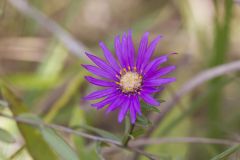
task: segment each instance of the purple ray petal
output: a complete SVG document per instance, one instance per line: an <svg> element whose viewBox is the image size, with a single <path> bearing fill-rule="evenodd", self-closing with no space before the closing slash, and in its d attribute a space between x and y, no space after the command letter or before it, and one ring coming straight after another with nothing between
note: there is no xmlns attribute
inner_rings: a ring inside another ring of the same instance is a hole
<svg viewBox="0 0 240 160"><path fill-rule="evenodd" d="M101 68L107 72L111 73L114 77L117 73L118 72L114 71L114 69L109 66L106 62L99 58L93 55L86 52L86 54L97 66Z"/></svg>
<svg viewBox="0 0 240 160"><path fill-rule="evenodd" d="M164 88L163 86L159 87L153 87L143 86L142 89L142 91L146 93L151 94L162 91Z"/></svg>
<svg viewBox="0 0 240 160"><path fill-rule="evenodd" d="M143 61L143 55L146 51L147 50L148 40L149 32L146 32L142 37L142 38L139 45L138 52L138 56L136 62L136 67L139 69L140 69L141 65ZM139 71L141 70L137 70Z"/></svg>
<svg viewBox="0 0 240 160"><path fill-rule="evenodd" d="M127 99L122 105L122 107L119 113L118 118L118 122L121 123L125 117L128 111L130 102L129 98L127 98Z"/></svg>
<svg viewBox="0 0 240 160"><path fill-rule="evenodd" d="M124 65L124 66L126 69L129 65L130 67L129 61L128 44L127 35L124 31L122 38L122 47L121 45L122 49L122 53L121 51L123 61L125 62Z"/></svg>
<svg viewBox="0 0 240 160"><path fill-rule="evenodd" d="M119 61L122 68L126 67L125 66L125 63L122 56L122 45L120 41L120 37L118 35L117 37L116 35L114 44L115 50L115 52Z"/></svg>
<svg viewBox="0 0 240 160"><path fill-rule="evenodd" d="M152 79L144 81L144 86L151 86L149 87L154 86L158 86L169 83L176 81L176 78L161 78L159 79Z"/></svg>
<svg viewBox="0 0 240 160"><path fill-rule="evenodd" d="M111 82L107 81L94 78L89 76L85 76L85 79L89 82L95 85L99 86L108 87L113 87L117 85L113 82Z"/></svg>
<svg viewBox="0 0 240 160"><path fill-rule="evenodd" d="M120 96L111 104L109 106L106 111L106 113L112 112L113 111L119 107L121 107L121 106L126 100L126 96L120 95L122 96Z"/></svg>
<svg viewBox="0 0 240 160"><path fill-rule="evenodd" d="M150 73L151 71L152 70L158 70L156 69L160 66L159 65L167 61L168 60L168 56L166 55L162 56L161 56L157 58L152 61L147 65L146 66L144 69L144 75L147 75L149 71Z"/></svg>
<svg viewBox="0 0 240 160"><path fill-rule="evenodd" d="M85 100L93 100L101 98L113 93L117 91L116 90L115 88L108 88L106 89L100 90L93 92L90 94L84 97Z"/></svg>
<svg viewBox="0 0 240 160"><path fill-rule="evenodd" d="M97 103L91 105L91 106L96 107L98 108L96 109L101 109L102 108L108 104L110 104L114 102L115 100L119 95L119 93L114 93L116 94L111 94L113 95L109 96L103 100Z"/></svg>
<svg viewBox="0 0 240 160"><path fill-rule="evenodd" d="M151 96L148 94L143 92L142 91L140 95L143 100L147 103L154 106L158 106L161 104Z"/></svg>
<svg viewBox="0 0 240 160"><path fill-rule="evenodd" d="M120 71L120 68L117 62L110 51L107 47L103 42L100 42L99 44L103 51L105 57L109 64L118 72Z"/></svg>
<svg viewBox="0 0 240 160"><path fill-rule="evenodd" d="M133 103L131 103L130 106L130 113L131 123L134 124L136 120L136 113Z"/></svg>
<svg viewBox="0 0 240 160"><path fill-rule="evenodd" d="M132 69L134 66L134 60L135 50L132 38L132 32L133 31L129 30L127 39L128 43L128 52L129 64Z"/></svg>
<svg viewBox="0 0 240 160"><path fill-rule="evenodd" d="M140 115L142 115L140 103L138 96L135 95L133 98L133 104L135 111L138 111L136 112Z"/></svg>
<svg viewBox="0 0 240 160"><path fill-rule="evenodd" d="M143 55L143 63L142 61L141 69L143 69L150 59L152 55L153 54L156 47L158 43L162 37L163 36L156 36L158 37L154 39L150 44L147 50Z"/></svg>
<svg viewBox="0 0 240 160"><path fill-rule="evenodd" d="M82 65L85 69L94 74L100 77L108 79L112 79L117 80L116 76L114 76L103 70L102 69L95 66L89 65Z"/></svg>
<svg viewBox="0 0 240 160"><path fill-rule="evenodd" d="M160 77L165 75L175 70L176 68L176 66L167 66L169 67L165 67L158 69L160 70L155 71L154 74L150 74L145 76L146 80L147 78L150 79L155 79L160 78Z"/></svg>

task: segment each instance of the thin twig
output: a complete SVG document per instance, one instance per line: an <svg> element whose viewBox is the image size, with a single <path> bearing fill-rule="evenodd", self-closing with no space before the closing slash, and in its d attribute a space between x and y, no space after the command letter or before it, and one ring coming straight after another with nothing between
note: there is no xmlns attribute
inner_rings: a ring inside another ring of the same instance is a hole
<svg viewBox="0 0 240 160"><path fill-rule="evenodd" d="M165 117L173 108L178 101L185 95L193 90L200 85L209 80L219 76L233 72L240 70L240 61L235 61L233 62L209 69L200 73L190 80L185 83L176 93L172 99L171 101L168 101L164 103L160 113L153 122L154 125L150 128L149 129L145 135L145 137L149 137L159 125Z"/></svg>
<svg viewBox="0 0 240 160"><path fill-rule="evenodd" d="M40 25L45 28L61 41L74 55L79 57L85 60L87 60L87 59L83 53L83 52L87 51L85 45L76 40L76 39L60 26L54 21L47 17L46 15L36 8L28 4L26 0L8 0L17 10L26 16L31 18L34 20Z"/></svg>
<svg viewBox="0 0 240 160"><path fill-rule="evenodd" d="M180 143L188 143L205 144L210 144L225 145L230 146L239 145L240 143L240 141L236 140L220 139L211 138L201 137L167 137L163 138L156 138L144 139L140 139L135 141L131 141L129 144L129 147L133 147L134 148L149 145L157 145L167 143L175 143L173 144ZM104 152L105 154L109 154L116 151L117 149L116 147L112 147L112 148L105 149Z"/></svg>
<svg viewBox="0 0 240 160"><path fill-rule="evenodd" d="M139 155L144 155L146 157L151 160L158 160L159 158L155 155L151 154L137 148L130 147L126 147L129 149L135 152L136 153L141 154Z"/></svg>
<svg viewBox="0 0 240 160"><path fill-rule="evenodd" d="M240 141L233 140L219 139L212 138L198 137L168 137L164 138L160 138L144 139L140 139L135 141L131 141L128 146L137 147L145 145L150 145L166 143L190 143L207 144L212 144L229 145L235 145L240 144Z"/></svg>

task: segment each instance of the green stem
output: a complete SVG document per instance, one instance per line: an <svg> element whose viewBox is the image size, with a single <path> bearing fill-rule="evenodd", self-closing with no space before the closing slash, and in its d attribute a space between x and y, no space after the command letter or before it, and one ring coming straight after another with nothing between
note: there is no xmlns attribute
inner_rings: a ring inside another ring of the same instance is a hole
<svg viewBox="0 0 240 160"><path fill-rule="evenodd" d="M129 118L126 118L125 125L125 134L122 141L122 145L125 147L127 147L128 143L129 142L131 138L131 134L133 133L134 127L136 125L132 124L131 123L129 120Z"/></svg>

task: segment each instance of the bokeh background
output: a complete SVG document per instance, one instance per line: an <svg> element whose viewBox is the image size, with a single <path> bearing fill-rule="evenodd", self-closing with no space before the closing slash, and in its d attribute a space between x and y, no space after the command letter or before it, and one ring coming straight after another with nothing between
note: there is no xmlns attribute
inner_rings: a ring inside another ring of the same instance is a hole
<svg viewBox="0 0 240 160"><path fill-rule="evenodd" d="M177 52L178 54L170 57L170 63L177 65L177 69L171 76L177 77L177 82L168 86L161 95L161 99L169 102L175 92L179 90L183 84L199 73L210 68L240 59L239 45L240 41L240 2L231 0L102 0L28 0L30 6L36 8L52 20L62 27L80 43L84 46L81 50L87 50L102 57L102 53L98 45L98 41L104 41L113 52L113 37L129 29L133 30L134 41L136 46L144 32L149 31L151 39L160 34L164 36L157 48L154 57L167 53ZM46 122L69 126L85 126L77 128L83 131L96 134L89 126L100 128L119 136L124 133L124 124L118 124L116 119L117 113L110 114L106 116L103 111L97 111L90 107L89 103L82 100L83 96L95 89L84 80L86 73L80 64L89 62L82 51L75 54L59 39L58 30L53 34L46 26L50 24L40 24L14 7L13 3L18 0L0 0L0 77L14 93L25 105L26 110L21 112L37 115ZM240 81L239 70L211 80L196 88L181 99L170 113L163 120L159 126L155 126L155 133L150 137L204 137L240 141ZM145 147L145 151L157 155L162 159L171 160L207 160L231 147L228 145L172 142L160 144L149 144ZM0 148L0 159L28 160L32 159L25 137L30 135L20 132L15 121L0 116L1 137ZM79 136L58 132L58 136L73 149L79 159L88 160L103 159L112 160L133 159L133 153L125 150L119 149L112 151L102 149L101 154L96 151L96 143ZM8 115L17 115L14 110L4 107L5 102L0 94L1 112ZM240 160L240 154L237 150L225 159ZM33 138L31 142L38 148L39 141ZM147 159L140 155L139 159ZM157 112L151 116L158 116ZM59 159L64 159L60 154Z"/></svg>

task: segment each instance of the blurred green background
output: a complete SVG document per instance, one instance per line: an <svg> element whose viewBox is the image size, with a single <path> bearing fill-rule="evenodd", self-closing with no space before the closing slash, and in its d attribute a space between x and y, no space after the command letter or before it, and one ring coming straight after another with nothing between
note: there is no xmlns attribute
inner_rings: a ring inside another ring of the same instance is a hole
<svg viewBox="0 0 240 160"><path fill-rule="evenodd" d="M177 70L171 75L177 77L177 82L168 86L160 97L166 101L170 100L172 96L182 85L200 72L219 65L240 59L239 45L240 41L240 2L231 0L113 0L29 0L29 4L38 9L69 32L91 52L102 57L102 53L97 43L102 40L113 50L113 40L115 36L129 29L133 30L135 45L139 44L139 39L144 32L149 31L151 39L160 34L164 36L157 48L154 56L174 52L180 53L171 57L169 63L176 64ZM4 89L0 95L0 112L9 115L20 115L37 119L33 114L46 122L60 124L66 126L85 126L76 128L90 133L99 134L89 128L90 126L103 129L121 137L123 133L124 124L117 124L116 113L112 113L105 117L104 110L98 111L90 107L89 103L82 100L83 96L92 91L96 88L87 84L83 77L87 74L79 64L90 63L84 59L84 53L78 57L71 53L66 46L44 27L31 18L22 14L6 0L0 0L0 78L14 93L10 93ZM173 110L156 129L152 137L205 137L240 141L240 81L239 72L234 72L214 79L198 87L194 91L183 97ZM105 146L99 153L95 142L87 140L79 136L54 131L43 127L39 129L18 123L0 116L0 159L25 160L35 159L46 160L62 159L67 160L73 160L77 159L86 160L104 159L111 160L133 159L133 153L120 149L115 152L104 151ZM165 160L208 160L230 148L225 145L177 143L169 143L149 145L145 148L147 152L154 154ZM240 152L236 150L230 156L224 159L240 160ZM19 97L22 101L14 99L14 95ZM6 107L6 102L13 106ZM43 148L42 155L38 153ZM155 117L159 113L153 113ZM141 156L140 159L147 159Z"/></svg>

